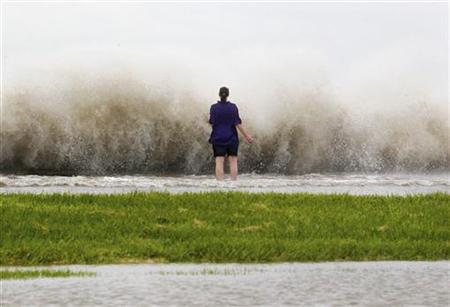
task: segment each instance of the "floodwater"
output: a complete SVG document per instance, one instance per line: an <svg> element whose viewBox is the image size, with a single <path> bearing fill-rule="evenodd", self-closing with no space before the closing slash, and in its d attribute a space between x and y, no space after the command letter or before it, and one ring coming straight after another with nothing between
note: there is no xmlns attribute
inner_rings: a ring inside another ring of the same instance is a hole
<svg viewBox="0 0 450 307"><path fill-rule="evenodd" d="M42 306L46 305L67 306L146 306L150 305L193 306L259 306L263 305L280 306L294 305L299 306L324 305L346 306L351 305L378 306L384 305L397 306L401 305L448 306L450 297L448 282L450 265L450 261L426 262L344 262L310 263L256 264L251 265L231 264L159 264L50 266L51 269L69 269L97 272L95 277L45 278L22 280L2 280L2 306Z"/></svg>
<svg viewBox="0 0 450 307"><path fill-rule="evenodd" d="M197 175L183 176L76 176L0 175L0 193L20 193L27 192L31 193L54 192L85 193L119 193L135 191L166 191L175 193L184 192L226 191L273 192L281 192L292 193L299 192L322 193L346 193L358 195L365 194L376 194L380 195L393 194L403 195L408 194L443 192L450 193L450 173L440 173L438 174L310 174L297 176L242 174L237 181L216 181L213 176Z"/></svg>

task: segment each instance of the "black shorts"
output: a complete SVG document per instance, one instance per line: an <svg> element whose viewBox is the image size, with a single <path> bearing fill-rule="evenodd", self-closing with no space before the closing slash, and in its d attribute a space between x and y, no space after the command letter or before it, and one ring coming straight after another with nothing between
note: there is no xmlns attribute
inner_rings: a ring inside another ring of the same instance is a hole
<svg viewBox="0 0 450 307"><path fill-rule="evenodd" d="M213 147L214 157L221 156L237 156L238 154L238 144L232 144L228 145L212 145Z"/></svg>

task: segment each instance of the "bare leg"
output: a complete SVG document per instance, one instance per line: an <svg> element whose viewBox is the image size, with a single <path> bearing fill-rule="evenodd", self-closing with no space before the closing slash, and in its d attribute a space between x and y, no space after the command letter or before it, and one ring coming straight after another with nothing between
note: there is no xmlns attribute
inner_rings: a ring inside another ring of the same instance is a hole
<svg viewBox="0 0 450 307"><path fill-rule="evenodd" d="M224 176L224 157L222 156L217 156L215 159L215 164L216 162L215 169L215 175L217 180L223 180Z"/></svg>
<svg viewBox="0 0 450 307"><path fill-rule="evenodd" d="M230 178L231 180L235 180L237 179L238 171L238 157L236 156L229 156L228 159L229 159L230 171Z"/></svg>

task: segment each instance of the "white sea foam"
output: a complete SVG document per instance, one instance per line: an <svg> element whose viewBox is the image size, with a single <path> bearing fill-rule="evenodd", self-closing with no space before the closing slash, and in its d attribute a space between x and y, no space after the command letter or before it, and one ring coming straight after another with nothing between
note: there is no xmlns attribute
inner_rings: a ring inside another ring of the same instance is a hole
<svg viewBox="0 0 450 307"><path fill-rule="evenodd" d="M274 174L259 175L255 174L248 174L240 175L239 180L235 181L226 180L222 181L215 180L213 176L206 175L192 176L74 176L48 176L28 175L20 176L16 175L0 176L0 193L29 192L35 193L48 192L93 193L116 193L138 191L198 192L215 191L283 192L293 193L298 192L325 193L376 194L404 194L442 192L450 193L450 177L448 173L427 175L409 174L382 174L378 175L354 174L312 174L293 176L286 176Z"/></svg>

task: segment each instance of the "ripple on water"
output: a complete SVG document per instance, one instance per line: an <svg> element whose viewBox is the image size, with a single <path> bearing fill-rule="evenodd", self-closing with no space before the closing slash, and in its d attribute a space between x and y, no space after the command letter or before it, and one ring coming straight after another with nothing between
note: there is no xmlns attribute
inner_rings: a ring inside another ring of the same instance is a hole
<svg viewBox="0 0 450 307"><path fill-rule="evenodd" d="M347 306L351 304L366 305L408 305L447 306L449 299L448 283L449 261L429 262L400 262L345 262L311 263L257 264L248 265L230 264L156 264L72 266L53 266L49 268L91 271L97 272L95 277L82 277L24 280L8 280L3 282L3 302L5 306L22 305L91 305L110 306L133 305L235 305L244 306L267 305L334 305Z"/></svg>

